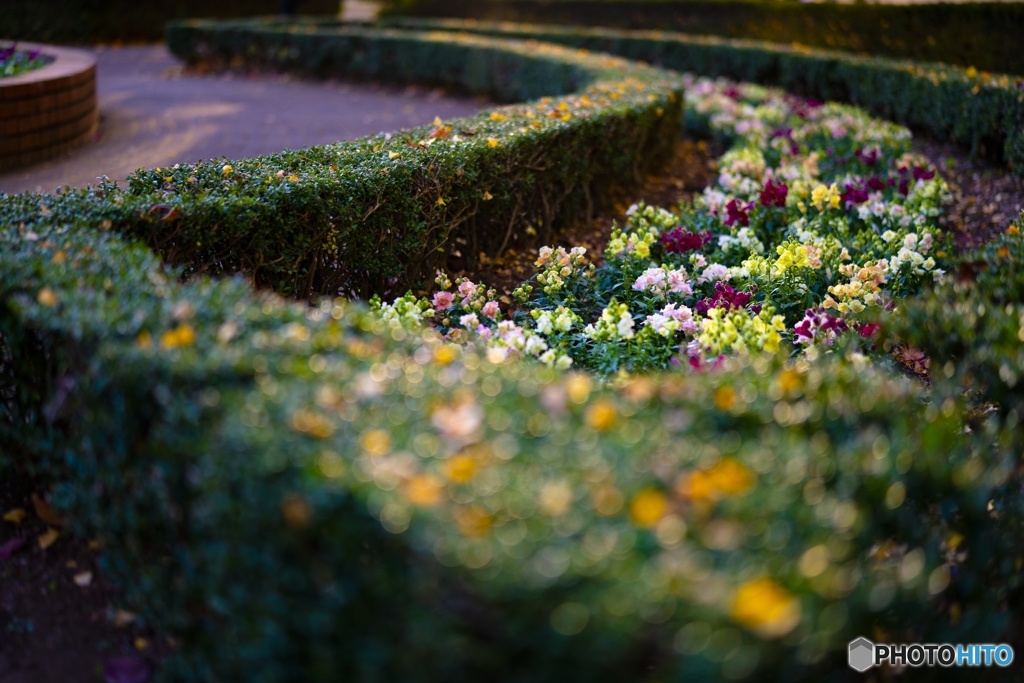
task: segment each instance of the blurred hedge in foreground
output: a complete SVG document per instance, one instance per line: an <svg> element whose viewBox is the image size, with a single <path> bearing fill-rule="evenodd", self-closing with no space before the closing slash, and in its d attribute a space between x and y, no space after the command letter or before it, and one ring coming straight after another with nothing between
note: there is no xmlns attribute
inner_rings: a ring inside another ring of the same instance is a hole
<svg viewBox="0 0 1024 683"><path fill-rule="evenodd" d="M184 60L272 67L318 75L443 85L504 101L541 100L470 117L363 139L235 161L220 160L136 172L125 191L111 185L52 196L0 196L0 221L102 226L147 243L168 262L184 266L186 275L241 272L260 285L287 295L400 293L433 277L451 252L465 251L471 264L480 251L492 254L529 238L528 230L547 240L555 228L609 199L609 192L635 183L672 150L682 116L681 82L674 74L607 56L592 56L563 48L487 38L388 30L337 29L269 22L188 22L168 28L169 47Z"/></svg>
<svg viewBox="0 0 1024 683"><path fill-rule="evenodd" d="M810 97L851 102L881 117L891 119L935 136L969 146L973 153L981 152L1005 162L1019 175L1024 174L1024 79L940 64L856 56L839 52L747 40L736 40L659 31L620 31L612 29L563 28L539 25L447 20L394 19L395 23L408 27L433 28L498 36L535 39L611 53L677 70L777 85Z"/></svg>
<svg viewBox="0 0 1024 683"><path fill-rule="evenodd" d="M1019 38L1024 30L1024 8L1019 3L995 2L908 4L860 3L850 4L831 2L807 3L749 0L414 0L400 4L395 10L410 16L470 18L487 21L511 21L634 29L655 29L806 45L888 57L955 64L1024 75L1024 59L1019 48Z"/></svg>
<svg viewBox="0 0 1024 683"><path fill-rule="evenodd" d="M254 293L240 280L180 282L146 250L115 237L36 221L0 231L0 333L4 339L2 449L6 459L56 484L55 500L79 533L105 539L105 564L126 589L129 602L181 643L160 672L164 681L406 680L587 681L726 679L844 680L846 642L857 635L928 642L996 642L1006 637L1019 592L1020 498L1015 454L979 419L967 437L958 398L928 397L920 387L861 361L827 357L786 365L779 358L736 359L715 373L640 377L605 387L585 375L557 375L528 364L490 365L475 353L391 327L353 303L326 300L313 308Z"/></svg>
<svg viewBox="0 0 1024 683"><path fill-rule="evenodd" d="M0 15L0 39L32 41L56 44L77 44L139 42L156 42L163 38L164 26L168 21L199 17L222 18L273 15L281 10L282 0L172 0L160 2L139 2L132 0L4 0ZM338 15L339 0L303 0L297 4L305 15Z"/></svg>

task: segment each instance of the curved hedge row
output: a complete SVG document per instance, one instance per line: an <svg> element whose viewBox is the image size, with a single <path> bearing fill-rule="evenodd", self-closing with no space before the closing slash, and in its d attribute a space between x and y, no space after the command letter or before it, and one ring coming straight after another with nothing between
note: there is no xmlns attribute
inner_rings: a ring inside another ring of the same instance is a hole
<svg viewBox="0 0 1024 683"><path fill-rule="evenodd" d="M22 195L0 198L0 221L13 223L42 221L54 224L100 225L147 243L171 263L184 266L186 275L239 272L288 296L386 293L419 282L445 264L446 253L462 250L471 263L480 251L495 252L533 226L543 237L581 207L602 201L610 187L630 184L666 154L678 134L682 105L680 81L670 73L605 56L591 56L563 48L487 38L387 30L309 29L277 24L190 22L169 28L169 45L182 58L272 65L316 75L441 84L504 101L541 100L490 111L475 117L355 141L229 162L209 162L136 172L124 191L105 184L92 191L69 191L57 196Z"/></svg>
<svg viewBox="0 0 1024 683"><path fill-rule="evenodd" d="M127 600L179 643L159 675L166 681L587 681L727 679L845 680L845 643L857 635L928 642L996 642L1005 637L1020 597L1021 511L1012 426L966 410L958 393L932 393L841 352L788 364L784 358L737 358L713 372L627 378L605 385L586 375L562 375L527 364L490 365L480 352L445 343L429 330L416 336L342 300L318 300L313 308L255 292L240 278L216 280L164 268L154 253L108 229L161 196L149 233L172 230L187 213L198 231L204 198L220 191L211 165L195 198L143 190L155 174L139 173L130 190L3 198L0 225L0 465L17 465L55 483L54 499L78 533L104 538L107 568L127 587ZM626 90L617 101L627 100L675 133L669 89L661 117ZM302 195L304 184L284 178L274 196Z"/></svg>
<svg viewBox="0 0 1024 683"><path fill-rule="evenodd" d="M473 680L517 681L758 678L817 681L845 675L845 642L863 633L931 642L993 642L1004 638L1018 593L1019 505L1013 451L971 421L980 439L967 435L958 398L926 395L911 381L831 355L788 366L783 359L739 359L712 373L639 378L604 387L585 375L561 375L527 364L492 365L473 350L462 351L428 332L417 338L347 302L325 300L313 308L254 293L240 280L180 282L148 250L115 237L39 223L0 231L0 330L5 345L2 453L56 484L55 500L79 533L104 538L107 569L126 586L129 603L181 644L161 669L162 681Z"/></svg>
<svg viewBox="0 0 1024 683"><path fill-rule="evenodd" d="M874 114L956 142L1001 159L1019 175L1024 175L1024 78L947 65L853 55L841 52L749 40L736 40L661 31L628 31L456 20L393 19L393 23L407 27L432 28L505 37L528 38L599 51L708 76L724 76L740 80L776 84L786 89L825 100L842 100L857 104Z"/></svg>

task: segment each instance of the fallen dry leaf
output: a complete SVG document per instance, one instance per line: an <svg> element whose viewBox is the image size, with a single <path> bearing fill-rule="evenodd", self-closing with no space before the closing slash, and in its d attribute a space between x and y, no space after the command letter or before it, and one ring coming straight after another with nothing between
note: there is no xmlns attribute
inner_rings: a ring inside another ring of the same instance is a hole
<svg viewBox="0 0 1024 683"><path fill-rule="evenodd" d="M60 535L59 531L51 527L44 533L38 536L38 543L41 549L46 549L53 545L58 539Z"/></svg>
<svg viewBox="0 0 1024 683"><path fill-rule="evenodd" d="M92 571L85 571L75 574L73 578L74 583L80 587L87 587L91 584L93 577Z"/></svg>
<svg viewBox="0 0 1024 683"><path fill-rule="evenodd" d="M36 513L38 517L52 526L60 527L64 525L64 519L56 513L56 512L46 500L37 494L33 493L31 499Z"/></svg>
<svg viewBox="0 0 1024 683"><path fill-rule="evenodd" d="M116 628L121 628L134 622L136 618L135 614L127 610L119 609L115 613L112 621Z"/></svg>
<svg viewBox="0 0 1024 683"><path fill-rule="evenodd" d="M19 524L25 517L27 513L23 508L16 508L6 512L3 516L3 520L17 524Z"/></svg>

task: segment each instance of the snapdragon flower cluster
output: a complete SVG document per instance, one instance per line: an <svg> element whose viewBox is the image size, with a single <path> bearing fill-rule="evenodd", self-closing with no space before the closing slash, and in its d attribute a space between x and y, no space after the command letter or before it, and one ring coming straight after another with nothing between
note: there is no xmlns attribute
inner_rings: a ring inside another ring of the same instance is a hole
<svg viewBox="0 0 1024 683"><path fill-rule="evenodd" d="M605 373L712 366L726 355L804 351L812 346L828 352L846 334L856 343L878 329L860 319L872 310L881 310L941 275L947 244L938 222L949 193L946 183L926 161L910 152L910 133L905 128L872 118L857 108L802 99L766 87L687 77L687 107L730 147L720 160L718 180L691 203L668 209L639 204L629 208L623 225L614 225L600 267L589 262L584 248L542 247L535 263L537 274L514 291L520 309L505 321L494 293L464 279L453 285L439 273L439 291L429 300L402 299L380 309L387 319L405 325L434 324L450 341L482 343L493 360L528 356L555 367L581 367Z"/></svg>

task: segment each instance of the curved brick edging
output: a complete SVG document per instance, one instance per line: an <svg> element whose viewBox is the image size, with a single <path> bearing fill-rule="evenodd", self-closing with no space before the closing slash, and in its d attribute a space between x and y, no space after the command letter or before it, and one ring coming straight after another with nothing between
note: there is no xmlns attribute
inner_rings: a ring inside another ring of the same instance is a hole
<svg viewBox="0 0 1024 683"><path fill-rule="evenodd" d="M96 61L94 56L84 51L20 42L18 48L39 50L53 60L49 65L18 76L0 79L0 172L51 158L87 142L95 132L98 121L96 89Z"/></svg>

